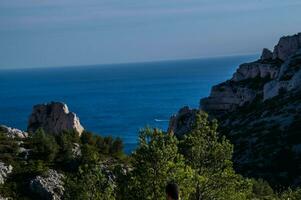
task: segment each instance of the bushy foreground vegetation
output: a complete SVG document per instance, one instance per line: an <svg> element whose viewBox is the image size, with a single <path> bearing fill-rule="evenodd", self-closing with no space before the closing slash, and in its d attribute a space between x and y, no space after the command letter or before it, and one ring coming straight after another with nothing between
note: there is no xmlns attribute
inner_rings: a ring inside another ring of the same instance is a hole
<svg viewBox="0 0 301 200"><path fill-rule="evenodd" d="M181 199L194 200L245 200L249 199L258 200L294 200L301 199L301 189L283 189L274 191L267 182L260 180L247 179L238 174L233 170L232 157L233 147L228 140L217 134L217 121L209 121L206 113L201 112L196 115L196 122L191 132L187 133L183 138L177 138L173 135L169 135L157 129L146 128L140 131L139 144L134 153L128 156L122 152L123 145L121 139L97 136L85 131L80 138L76 133L68 132L55 136L47 134L41 129L25 140L19 141L7 138L1 133L0 138L0 160L13 166L14 170L5 183L0 186L0 194L15 199L39 199L28 189L29 181L38 175L42 175L49 169L55 169L65 175L64 184L65 189L63 199L82 199L108 200L115 199L119 200L126 199L131 200L138 199L165 200L165 187L167 183L174 182L178 184L181 192ZM30 150L28 154L20 153L20 146Z"/></svg>

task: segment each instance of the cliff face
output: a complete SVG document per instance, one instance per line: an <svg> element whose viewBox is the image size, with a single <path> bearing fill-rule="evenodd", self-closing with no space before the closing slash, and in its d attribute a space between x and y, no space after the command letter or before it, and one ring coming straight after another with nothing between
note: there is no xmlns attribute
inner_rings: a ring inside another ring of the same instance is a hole
<svg viewBox="0 0 301 200"><path fill-rule="evenodd" d="M267 179L272 183L281 183L291 185L299 185L301 178L301 64L301 32L297 35L282 37L272 52L268 49L264 49L259 60L249 63L241 64L231 79L212 87L210 96L200 100L200 108L208 112L211 117L219 120L220 128L220 132L228 137L234 145L234 159L235 167L238 172L248 176ZM179 136L184 135L182 125L177 122L180 117L182 122L192 122L195 110L186 111L184 116L181 112L171 119L169 131ZM184 124L186 131L190 128Z"/></svg>
<svg viewBox="0 0 301 200"><path fill-rule="evenodd" d="M206 111L215 115L219 115L228 112L232 112L238 108L251 103L258 98L263 101L276 96L283 91L291 91L298 88L300 86L301 76L301 72L299 66L301 59L301 33L293 36L282 37L272 52L267 49L263 50L261 58L255 62L242 64L239 67L231 79L212 88L210 96L201 100L201 108Z"/></svg>
<svg viewBox="0 0 301 200"><path fill-rule="evenodd" d="M277 59L277 58L284 61L286 60L292 55L299 49L301 48L301 33L298 33L298 34L291 36L282 37L279 41L277 45L275 46L273 54L273 59Z"/></svg>

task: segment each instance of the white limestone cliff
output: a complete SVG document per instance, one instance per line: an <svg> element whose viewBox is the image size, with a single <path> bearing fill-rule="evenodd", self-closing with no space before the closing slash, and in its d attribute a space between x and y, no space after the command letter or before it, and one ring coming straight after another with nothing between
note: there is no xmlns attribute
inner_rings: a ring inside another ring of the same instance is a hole
<svg viewBox="0 0 301 200"><path fill-rule="evenodd" d="M30 117L29 116L28 128L28 132L34 132L39 128L43 128L44 132L55 134L59 134L63 131L68 131L72 130L77 132L80 136L84 129L75 113L71 112L69 112L69 110L66 104L59 102L52 102L48 104L44 104L34 105L32 113Z"/></svg>

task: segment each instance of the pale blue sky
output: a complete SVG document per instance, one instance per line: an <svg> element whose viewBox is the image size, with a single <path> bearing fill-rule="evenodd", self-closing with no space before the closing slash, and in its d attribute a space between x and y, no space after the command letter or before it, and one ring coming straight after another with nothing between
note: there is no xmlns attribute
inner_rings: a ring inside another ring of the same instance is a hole
<svg viewBox="0 0 301 200"><path fill-rule="evenodd" d="M280 36L301 32L301 0L188 0L0 0L0 68L37 67L95 64L181 59L255 53L259 53L263 47L272 48Z"/></svg>

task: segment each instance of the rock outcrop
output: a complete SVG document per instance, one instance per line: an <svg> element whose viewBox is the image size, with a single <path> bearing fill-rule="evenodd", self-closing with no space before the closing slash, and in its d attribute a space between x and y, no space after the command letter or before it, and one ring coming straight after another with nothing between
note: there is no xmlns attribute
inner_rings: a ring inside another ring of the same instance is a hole
<svg viewBox="0 0 301 200"><path fill-rule="evenodd" d="M63 183L64 175L57 172L57 171L50 169L48 171L46 176L38 176L30 182L30 188L32 192L38 195L43 199L48 200L58 200L62 199L62 198L64 191Z"/></svg>
<svg viewBox="0 0 301 200"><path fill-rule="evenodd" d="M298 34L291 36L286 36L281 38L276 46L275 46L273 54L273 59L279 59L283 61L287 60L290 56L294 54L297 50L301 48L301 33L298 33Z"/></svg>
<svg viewBox="0 0 301 200"><path fill-rule="evenodd" d="M293 56L289 57L282 65L276 78L264 85L264 89L263 94L264 100L266 100L274 97L278 95L282 92L284 92L301 89L300 88L301 82L301 48L300 50L296 52Z"/></svg>
<svg viewBox="0 0 301 200"><path fill-rule="evenodd" d="M210 118L217 118L220 126L219 130L220 134L225 135L234 145L234 166L237 172L249 177L262 178L269 181L271 184L296 185L301 185L301 139L300 135L301 125L301 33L281 38L279 42L275 47L273 53L266 49L263 50L261 58L257 61L240 65L231 79L212 87L210 96L200 100L200 108L209 113ZM189 132L195 119L195 110L186 108L170 119L169 132L174 134L180 136Z"/></svg>
<svg viewBox="0 0 301 200"><path fill-rule="evenodd" d="M273 51L272 53L269 49L265 48L264 48L262 52L261 58L260 58L263 62L265 60L269 60L273 58Z"/></svg>
<svg viewBox="0 0 301 200"><path fill-rule="evenodd" d="M190 109L189 107L185 106L179 110L178 114L171 117L169 124L168 131L169 134L180 136L180 137L191 130L191 128L195 121L195 113L198 111L194 109Z"/></svg>
<svg viewBox="0 0 301 200"><path fill-rule="evenodd" d="M242 106L249 102L253 101L258 93L256 90L249 87L245 87L245 85L239 85L232 81L227 81L227 82L214 86L211 91L210 96L201 100L201 104L203 109L208 112L212 114L219 114L236 110L238 106L239 107Z"/></svg>
<svg viewBox="0 0 301 200"><path fill-rule="evenodd" d="M7 137L12 138L24 138L28 137L28 133L15 128L12 128L4 125L0 125L0 130L5 134L6 134Z"/></svg>
<svg viewBox="0 0 301 200"><path fill-rule="evenodd" d="M213 87L209 97L202 99L200 104L201 108L209 113L216 115L221 115L227 112L233 112L238 108L246 105L258 100L259 99L263 101L276 96L283 91L290 91L299 88L301 72L299 67L301 60L301 33L297 34L297 35L282 37L279 42L275 47L273 53L267 49L264 49L260 59L254 62L242 64L233 75L233 77L229 80Z"/></svg>
<svg viewBox="0 0 301 200"><path fill-rule="evenodd" d="M5 163L1 162L0 163L0 184L4 184L5 181L9 174L12 173L13 167L10 165L6 165Z"/></svg>
<svg viewBox="0 0 301 200"><path fill-rule="evenodd" d="M75 159L76 158L82 155L81 148L80 149L80 144L76 143L73 143L72 151L72 155Z"/></svg>
<svg viewBox="0 0 301 200"><path fill-rule="evenodd" d="M84 129L80 123L79 119L74 112L69 112L67 105L63 103L59 102L52 102L48 104L44 104L34 105L32 113L29 119L28 128L28 132L34 132L39 128L43 128L45 132L55 134L59 134L63 131L68 131L73 130L79 133L80 134L82 133Z"/></svg>

